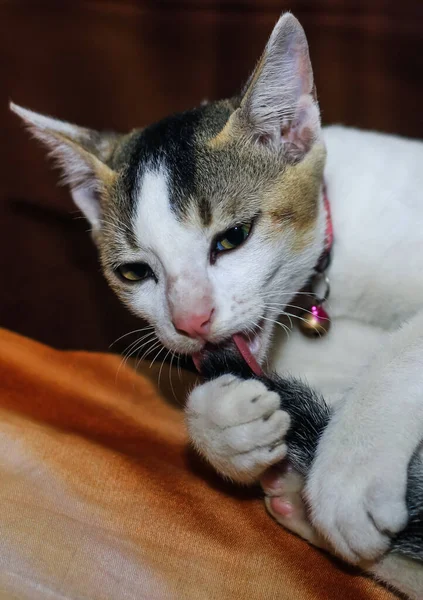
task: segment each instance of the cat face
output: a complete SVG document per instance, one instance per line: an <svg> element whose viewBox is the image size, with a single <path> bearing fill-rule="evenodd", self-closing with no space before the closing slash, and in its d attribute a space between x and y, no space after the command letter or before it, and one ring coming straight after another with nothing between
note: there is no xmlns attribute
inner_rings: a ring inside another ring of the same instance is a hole
<svg viewBox="0 0 423 600"><path fill-rule="evenodd" d="M321 140L318 108L313 96L313 82L304 33L297 21L289 13L281 18L249 83L240 98L210 104L166 119L145 129L124 136L101 134L32 113L15 106L11 107L28 122L36 135L49 145L60 161L72 188L74 200L90 220L105 275L113 289L132 312L148 320L165 346L175 351L191 354L200 351L206 342L221 343L236 333L244 333L259 362L265 355L277 315L309 278L323 248L324 226L321 191L325 151Z"/></svg>

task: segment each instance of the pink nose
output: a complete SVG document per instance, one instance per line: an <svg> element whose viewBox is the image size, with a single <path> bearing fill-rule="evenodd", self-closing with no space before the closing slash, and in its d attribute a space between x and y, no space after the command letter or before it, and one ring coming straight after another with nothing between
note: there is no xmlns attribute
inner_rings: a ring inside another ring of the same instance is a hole
<svg viewBox="0 0 423 600"><path fill-rule="evenodd" d="M202 338L208 335L210 331L211 320L214 309L213 309L207 313L199 314L194 314L174 317L173 322L175 328L178 332L193 338Z"/></svg>

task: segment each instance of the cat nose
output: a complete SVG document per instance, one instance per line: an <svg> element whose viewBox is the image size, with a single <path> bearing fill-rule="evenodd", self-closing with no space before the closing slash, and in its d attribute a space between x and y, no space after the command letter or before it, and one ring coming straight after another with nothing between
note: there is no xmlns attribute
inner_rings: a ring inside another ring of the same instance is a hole
<svg viewBox="0 0 423 600"><path fill-rule="evenodd" d="M204 338L210 333L211 321L214 310L214 308L209 311L198 314L194 314L177 316L173 318L173 325L178 332L192 338Z"/></svg>

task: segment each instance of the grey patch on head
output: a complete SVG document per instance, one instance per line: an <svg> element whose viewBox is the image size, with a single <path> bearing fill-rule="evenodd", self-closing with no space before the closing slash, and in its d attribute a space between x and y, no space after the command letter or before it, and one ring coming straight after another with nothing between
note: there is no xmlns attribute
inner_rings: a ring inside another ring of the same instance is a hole
<svg viewBox="0 0 423 600"><path fill-rule="evenodd" d="M205 228L211 225L212 219L212 210L210 202L207 197L199 197L196 203L199 216L202 223Z"/></svg>
<svg viewBox="0 0 423 600"><path fill-rule="evenodd" d="M284 168L279 159L259 151L241 139L229 139L227 143L216 147L208 143L219 134L236 108L238 100L234 99L214 103L168 117L157 123L123 137L111 158L111 166L118 174L107 209L114 221L120 223L121 235L126 237L128 244L136 250L138 241L132 231L138 205L143 175L147 169L158 172L165 167L167 173L170 207L178 220L199 222L205 227L215 224L223 229L237 223L251 221L260 211L263 194Z"/></svg>
<svg viewBox="0 0 423 600"><path fill-rule="evenodd" d="M164 164L169 175L169 186L171 207L179 217L183 214L188 200L196 197L198 191L196 187L196 172L199 159L199 139L206 137L211 137L219 132L223 127L230 115L230 109L222 103L217 103L170 116L132 135L126 145L125 159L120 180L120 186L126 197L130 208L133 212L138 199L140 181L146 169L159 169Z"/></svg>
<svg viewBox="0 0 423 600"><path fill-rule="evenodd" d="M178 219L183 220L194 209L205 226L210 225L212 217L212 208L208 194L208 190L203 181L209 167L210 157L205 143L221 131L234 109L234 105L229 101L221 101L168 117L142 130L137 130L122 138L120 143L109 160L109 164L119 175L113 193L112 201L108 207L114 220L121 224L121 229L131 247L137 248L137 239L132 230L136 212L142 178L147 169L159 171L164 166L168 174L170 206Z"/></svg>

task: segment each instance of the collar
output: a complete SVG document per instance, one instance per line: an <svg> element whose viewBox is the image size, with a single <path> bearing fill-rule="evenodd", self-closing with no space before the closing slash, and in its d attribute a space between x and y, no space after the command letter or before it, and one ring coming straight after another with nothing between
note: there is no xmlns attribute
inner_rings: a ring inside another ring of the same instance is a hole
<svg viewBox="0 0 423 600"><path fill-rule="evenodd" d="M330 318L327 312L322 306L329 297L330 289L330 285L328 277L325 272L329 266L334 239L333 224L330 205L325 184L323 186L323 202L326 215L325 243L324 248L314 269L314 274L310 280L309 289L310 293L309 302L309 308L305 310L300 317L299 328L305 336L313 338L324 336L330 330ZM320 293L318 295L314 290L318 289Z"/></svg>
<svg viewBox="0 0 423 600"><path fill-rule="evenodd" d="M333 224L331 212L331 208L327 193L326 183L323 186L323 202L326 218L325 239L324 248L315 267L315 272L321 274L329 267L334 238L333 228Z"/></svg>

